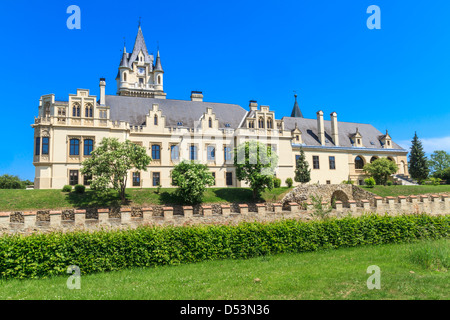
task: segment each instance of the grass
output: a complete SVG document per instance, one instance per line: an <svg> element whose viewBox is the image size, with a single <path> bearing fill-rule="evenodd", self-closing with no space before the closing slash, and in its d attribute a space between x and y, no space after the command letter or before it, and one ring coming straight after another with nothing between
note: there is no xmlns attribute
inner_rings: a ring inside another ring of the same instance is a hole
<svg viewBox="0 0 450 320"><path fill-rule="evenodd" d="M439 185L435 186L431 185L399 185L385 186L377 185L372 188L367 187L362 185L362 188L368 191L376 194L383 197L390 196L400 196L417 195L433 193L450 193L450 185Z"/></svg>
<svg viewBox="0 0 450 320"><path fill-rule="evenodd" d="M120 199L116 191L110 191L106 196L100 196L93 191L87 190L84 194L80 194L73 192L67 193L60 190L22 190L0 189L0 211L14 211L27 210L50 209L82 208L97 207L107 207L120 205ZM183 204L175 195L175 188L161 188L159 193L156 192L156 188L141 189L131 188L126 190L128 202L127 205L133 206ZM253 202L252 191L248 188L210 188L205 191L203 203L214 203L237 202L242 203L249 202ZM261 201L276 201L281 199L291 188L285 187L281 187L263 192Z"/></svg>
<svg viewBox="0 0 450 320"><path fill-rule="evenodd" d="M423 251L427 252L426 256L439 260L445 259L448 266L450 239L434 241L422 241L406 244L398 244L349 248L294 254L263 256L246 260L229 260L213 261L175 266L168 266L143 269L133 269L117 272L104 273L81 276L81 290L69 290L66 285L67 277L57 277L39 280L0 280L0 299L103 299L157 299L166 300L173 299L232 300L318 299L449 299L449 274L443 266L436 268L433 264L423 263ZM368 277L367 268L372 265L380 266L381 273L381 289L369 290L366 285Z"/></svg>

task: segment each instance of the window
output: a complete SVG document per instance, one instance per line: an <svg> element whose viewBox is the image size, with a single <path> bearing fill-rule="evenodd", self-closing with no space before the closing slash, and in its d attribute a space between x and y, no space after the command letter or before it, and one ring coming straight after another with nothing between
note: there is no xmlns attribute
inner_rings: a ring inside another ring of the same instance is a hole
<svg viewBox="0 0 450 320"><path fill-rule="evenodd" d="M65 116L66 114L66 109L64 108L58 108L58 116Z"/></svg>
<svg viewBox="0 0 450 320"><path fill-rule="evenodd" d="M76 102L73 106L72 115L74 117L80 117L80 110L81 108L79 104L77 103Z"/></svg>
<svg viewBox="0 0 450 320"><path fill-rule="evenodd" d="M197 160L197 146L193 145L191 145L190 148L190 160Z"/></svg>
<svg viewBox="0 0 450 320"><path fill-rule="evenodd" d="M159 186L160 184L160 173L158 172L153 172L152 175L152 182L153 186Z"/></svg>
<svg viewBox="0 0 450 320"><path fill-rule="evenodd" d="M212 118L210 117L208 121L208 124L209 128L212 128Z"/></svg>
<svg viewBox="0 0 450 320"><path fill-rule="evenodd" d="M226 172L226 184L227 186L231 186L233 184L232 177L232 172Z"/></svg>
<svg viewBox="0 0 450 320"><path fill-rule="evenodd" d="M93 115L93 108L91 104L87 104L85 108L85 117L91 117L92 119Z"/></svg>
<svg viewBox="0 0 450 320"><path fill-rule="evenodd" d="M263 117L260 117L258 121L258 127L260 128L264 128L264 121Z"/></svg>
<svg viewBox="0 0 450 320"><path fill-rule="evenodd" d="M140 172L133 172L132 177L132 184L135 188L135 186L140 186Z"/></svg>
<svg viewBox="0 0 450 320"><path fill-rule="evenodd" d="M295 164L297 168L298 159L299 160L300 159L300 155L296 155L295 158Z"/></svg>
<svg viewBox="0 0 450 320"><path fill-rule="evenodd" d="M358 156L355 159L355 169L363 169L364 165L364 159L363 161L362 157Z"/></svg>
<svg viewBox="0 0 450 320"><path fill-rule="evenodd" d="M35 155L40 155L40 137L36 137L35 146Z"/></svg>
<svg viewBox="0 0 450 320"><path fill-rule="evenodd" d="M331 181L330 180L326 180L326 184L331 184Z"/></svg>
<svg viewBox="0 0 450 320"><path fill-rule="evenodd" d="M126 82L127 80L127 74L125 71L123 74L123 81Z"/></svg>
<svg viewBox="0 0 450 320"><path fill-rule="evenodd" d="M313 156L313 169L320 169L319 162L319 156Z"/></svg>
<svg viewBox="0 0 450 320"><path fill-rule="evenodd" d="M78 184L78 180L79 174L78 170L70 170L69 173L69 184L72 185L76 185Z"/></svg>
<svg viewBox="0 0 450 320"><path fill-rule="evenodd" d="M79 139L70 139L70 155L79 155Z"/></svg>
<svg viewBox="0 0 450 320"><path fill-rule="evenodd" d="M49 138L47 137L43 137L42 140L42 155L48 155L49 153Z"/></svg>
<svg viewBox="0 0 450 320"><path fill-rule="evenodd" d="M372 163L379 158L375 156L373 156L372 158L371 156L370 163Z"/></svg>
<svg viewBox="0 0 450 320"><path fill-rule="evenodd" d="M249 121L248 126L250 128L254 128L254 121Z"/></svg>
<svg viewBox="0 0 450 320"><path fill-rule="evenodd" d="M154 117L154 125L158 125L158 117L156 114Z"/></svg>
<svg viewBox="0 0 450 320"><path fill-rule="evenodd" d="M214 180L213 185L216 185L216 173L214 172L212 172L212 176Z"/></svg>
<svg viewBox="0 0 450 320"><path fill-rule="evenodd" d="M229 147L224 147L224 160L227 161L231 160L231 148Z"/></svg>
<svg viewBox="0 0 450 320"><path fill-rule="evenodd" d="M139 84L142 84L140 85L144 84L144 79L143 78L139 78Z"/></svg>
<svg viewBox="0 0 450 320"><path fill-rule="evenodd" d="M329 169L333 170L336 169L335 161L335 157L333 156L329 156Z"/></svg>
<svg viewBox="0 0 450 320"><path fill-rule="evenodd" d="M207 160L210 161L214 161L215 159L215 147L213 146L208 146L207 149Z"/></svg>
<svg viewBox="0 0 450 320"><path fill-rule="evenodd" d="M92 151L93 151L93 140L91 139L85 139L84 142L84 155L86 156L90 156Z"/></svg>
<svg viewBox="0 0 450 320"><path fill-rule="evenodd" d="M157 82L159 84L161 84L161 77L162 76L158 75Z"/></svg>
<svg viewBox="0 0 450 320"><path fill-rule="evenodd" d="M160 145L153 144L151 148L152 148L152 159L155 160L160 160L161 158L160 151L160 147L161 149Z"/></svg>
<svg viewBox="0 0 450 320"><path fill-rule="evenodd" d="M272 118L269 118L267 121L267 127L268 129L272 129L273 127L273 122Z"/></svg>
<svg viewBox="0 0 450 320"><path fill-rule="evenodd" d="M171 148L171 159L172 161L176 161L179 160L179 146L177 145L172 145Z"/></svg>
<svg viewBox="0 0 450 320"><path fill-rule="evenodd" d="M89 186L91 182L92 178L92 175L84 175L83 178L83 183L85 186Z"/></svg>
<svg viewBox="0 0 450 320"><path fill-rule="evenodd" d="M387 144L389 147L390 145L390 141L388 139Z"/></svg>
<svg viewBox="0 0 450 320"><path fill-rule="evenodd" d="M361 140L359 139L357 139L357 144L361 144Z"/></svg>
<svg viewBox="0 0 450 320"><path fill-rule="evenodd" d="M300 138L299 135L296 135L296 139L295 137L296 141L299 141Z"/></svg>

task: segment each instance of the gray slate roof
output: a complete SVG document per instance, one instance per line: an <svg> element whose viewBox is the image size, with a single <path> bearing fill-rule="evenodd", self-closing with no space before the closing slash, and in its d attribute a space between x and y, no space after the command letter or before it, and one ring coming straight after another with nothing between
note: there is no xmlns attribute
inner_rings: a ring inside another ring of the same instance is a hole
<svg viewBox="0 0 450 320"><path fill-rule="evenodd" d="M356 133L357 128L362 137L362 143L365 148L370 148L379 149L383 147L380 141L384 135L374 127L372 125L368 124L346 122L342 122L338 121L339 145L341 147L352 147L350 137ZM294 130L296 122L302 133L302 139L304 143L309 146L320 146L317 127L317 119L311 119L288 117L283 117L285 130ZM325 143L325 146L333 147L335 146L332 138L331 121L324 120L325 139L329 141ZM393 141L392 142L392 149L404 149Z"/></svg>
<svg viewBox="0 0 450 320"><path fill-rule="evenodd" d="M130 125L136 126L143 125L149 112L152 108L152 104L158 104L159 108L166 119L166 126L171 127L176 127L178 122L182 122L184 127L188 127L193 128L195 121L198 121L206 111L207 107L211 107L219 122L219 128L226 128L226 123L230 124L230 128L237 128L244 117L248 112L240 106L235 104L215 103L195 101L165 99L134 97L106 95L105 100L106 105L110 106L110 118L114 121L125 121L130 123Z"/></svg>

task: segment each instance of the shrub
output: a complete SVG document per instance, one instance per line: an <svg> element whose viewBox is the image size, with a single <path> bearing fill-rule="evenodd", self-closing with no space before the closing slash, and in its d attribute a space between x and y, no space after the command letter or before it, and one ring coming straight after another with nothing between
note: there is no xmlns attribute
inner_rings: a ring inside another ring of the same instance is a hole
<svg viewBox="0 0 450 320"><path fill-rule="evenodd" d="M376 182L374 178L372 177L370 177L364 180L366 186L370 188L373 188L376 184Z"/></svg>
<svg viewBox="0 0 450 320"><path fill-rule="evenodd" d="M354 182L354 180L353 182L350 178L349 180L344 180L340 183L345 184L352 184L353 186Z"/></svg>
<svg viewBox="0 0 450 320"><path fill-rule="evenodd" d="M293 179L291 178L287 178L285 181L286 184L289 188L292 187L293 183Z"/></svg>
<svg viewBox="0 0 450 320"><path fill-rule="evenodd" d="M281 185L281 179L275 177L274 176L273 181L274 188L279 188Z"/></svg>
<svg viewBox="0 0 450 320"><path fill-rule="evenodd" d="M77 265L83 274L118 270L134 267L147 267L161 265L174 265L208 260L249 258L261 255L309 251L366 245L407 242L419 239L438 239L448 237L450 226L450 216L431 216L423 214L393 216L385 215L367 215L359 217L347 217L340 219L315 220L307 222L293 219L276 221L271 223L247 222L236 225L198 225L182 227L174 227L142 226L135 229L90 231L56 232L46 234L38 233L30 235L13 234L0 237L0 278L35 278L66 274L67 266Z"/></svg>
<svg viewBox="0 0 450 320"><path fill-rule="evenodd" d="M5 175L0 176L0 189L25 189L27 185L33 184L28 180L24 181L20 180L21 179L17 176L13 176L8 174L3 174Z"/></svg>
<svg viewBox="0 0 450 320"><path fill-rule="evenodd" d="M78 184L76 185L75 185L74 189L76 193L85 193L85 186L83 185Z"/></svg>
<svg viewBox="0 0 450 320"><path fill-rule="evenodd" d="M66 185L62 188L62 192L71 192L72 190L72 186L70 185Z"/></svg>
<svg viewBox="0 0 450 320"><path fill-rule="evenodd" d="M386 182L387 187L388 186L392 186L392 180L391 182L390 180Z"/></svg>

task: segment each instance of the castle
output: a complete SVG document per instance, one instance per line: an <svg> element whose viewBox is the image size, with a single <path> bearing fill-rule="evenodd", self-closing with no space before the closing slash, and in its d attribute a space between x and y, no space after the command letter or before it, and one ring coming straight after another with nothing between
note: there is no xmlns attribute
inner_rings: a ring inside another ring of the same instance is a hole
<svg viewBox="0 0 450 320"><path fill-rule="evenodd" d="M336 112L330 113L330 120L325 120L323 111L318 111L316 120L304 118L298 104L296 94L291 116L277 119L274 111L268 106L258 105L256 101L250 101L248 109L235 104L215 103L203 101L203 92L192 90L190 100L179 100L167 99L164 90L164 72L159 51L155 57L148 52L140 25L131 54L124 48L116 79L117 85L117 95L105 95L106 80L100 77L98 98L85 89L77 89L76 94L69 94L67 101L57 101L54 94L43 95L39 102L39 113L34 122L34 143L35 189L61 189L64 185L89 184L90 177L82 176L80 170L82 161L88 158L95 147L104 137L114 137L122 141L127 139L146 148L152 160L146 171L130 171L128 179L128 187L171 187L171 171L176 164L185 159L198 161L207 164L215 179L215 187L238 187L246 185L236 179L232 153L233 148L245 140L256 139L270 146L279 158L276 176L284 183L286 178L293 178L296 160L303 149L311 169L311 183L336 184L350 180L362 185L366 176L362 166L381 157L386 157L398 165L398 176L408 177L407 151L394 142L388 132L384 134L369 124L342 122L338 121Z"/></svg>

